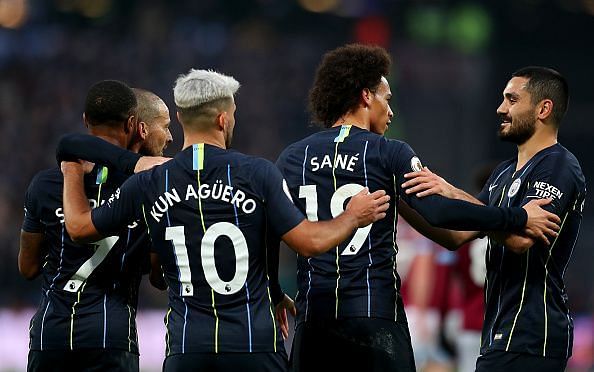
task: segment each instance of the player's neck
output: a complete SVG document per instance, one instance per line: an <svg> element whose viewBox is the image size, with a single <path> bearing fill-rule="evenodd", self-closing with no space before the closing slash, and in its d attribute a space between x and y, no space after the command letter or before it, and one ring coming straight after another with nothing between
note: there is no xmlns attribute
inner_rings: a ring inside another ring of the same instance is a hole
<svg viewBox="0 0 594 372"><path fill-rule="evenodd" d="M537 130L532 137L522 144L518 146L518 159L516 167L516 171L520 169L536 154L542 150L551 146L557 143L557 132L553 130Z"/></svg>
<svg viewBox="0 0 594 372"><path fill-rule="evenodd" d="M203 143L218 147L226 150L226 145L223 136L217 133L216 134L204 132L195 132L191 133L185 132L184 135L184 140L183 149L184 149L198 143Z"/></svg>
<svg viewBox="0 0 594 372"><path fill-rule="evenodd" d="M119 128L117 129L109 127L101 126L89 126L89 133L94 136L98 137L110 143L123 148L127 148L127 143L128 139L125 133L122 132Z"/></svg>
<svg viewBox="0 0 594 372"><path fill-rule="evenodd" d="M350 125L358 127L370 131L370 124L369 117L368 113L366 109L359 109L354 112L350 112L346 114L337 120L332 127L335 127L343 125Z"/></svg>

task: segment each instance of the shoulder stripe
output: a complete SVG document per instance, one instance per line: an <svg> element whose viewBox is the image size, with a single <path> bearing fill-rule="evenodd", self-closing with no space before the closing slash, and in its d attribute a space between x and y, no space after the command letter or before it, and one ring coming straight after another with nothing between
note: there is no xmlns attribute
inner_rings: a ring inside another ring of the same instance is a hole
<svg viewBox="0 0 594 372"><path fill-rule="evenodd" d="M193 170L199 171L204 169L204 143L200 143L198 144L194 144L192 145L193 151Z"/></svg>
<svg viewBox="0 0 594 372"><path fill-rule="evenodd" d="M342 125L338 136L334 139L334 142L337 143L343 142L345 139L349 134L352 127L352 125Z"/></svg>

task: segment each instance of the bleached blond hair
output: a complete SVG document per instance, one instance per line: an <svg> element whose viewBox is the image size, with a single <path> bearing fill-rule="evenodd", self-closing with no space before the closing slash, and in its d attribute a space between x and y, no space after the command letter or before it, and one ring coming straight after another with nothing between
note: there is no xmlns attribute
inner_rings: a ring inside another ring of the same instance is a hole
<svg viewBox="0 0 594 372"><path fill-rule="evenodd" d="M240 86L239 82L232 77L221 74L212 70L203 70L191 69L187 74L178 76L173 89L175 105L179 108L184 109L196 107L206 103L225 98L232 98Z"/></svg>

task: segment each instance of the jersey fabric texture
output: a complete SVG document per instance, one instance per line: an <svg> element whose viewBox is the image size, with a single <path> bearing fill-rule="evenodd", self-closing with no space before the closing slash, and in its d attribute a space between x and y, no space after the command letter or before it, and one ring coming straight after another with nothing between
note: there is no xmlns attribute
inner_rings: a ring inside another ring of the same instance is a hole
<svg viewBox="0 0 594 372"><path fill-rule="evenodd" d="M482 202L490 205L511 206L522 206L532 199L551 198L552 202L544 208L558 215L562 220L560 233L548 247L539 242L522 254L515 254L496 241L490 239L486 255L487 273L485 284L485 318L482 335L481 354L496 350L530 354L555 358L567 358L571 355L573 332L573 325L568 304L568 299L563 278L578 236L586 192L584 177L577 159L559 143L537 152L522 168L516 170L517 158L502 163L496 168L479 196Z"/></svg>
<svg viewBox="0 0 594 372"><path fill-rule="evenodd" d="M36 313L30 323L30 349L39 351L50 350L74 350L94 348L107 349L117 349L138 354L137 335L135 321L138 289L142 274L148 267L148 252L150 243L144 229L133 223L127 228L115 230L113 236L92 244L79 244L72 242L65 228L62 201L63 177L58 167L37 173L26 192L23 232L43 233L47 250L42 271L42 298ZM104 203L108 196L126 179L125 175L97 165L92 172L85 176L85 191L93 207Z"/></svg>
<svg viewBox="0 0 594 372"><path fill-rule="evenodd" d="M365 228L358 229L354 235L329 252L314 258L298 257L297 325L307 320L341 319L361 317L388 319L406 323L400 292L400 281L396 269L396 256L398 249L395 241L396 227L396 203L401 198L431 223L443 227L474 230L489 229L517 229L525 225L526 215L520 208L503 209L482 207L436 195L420 198L405 194L399 186L405 181L404 174L422 168L420 160L406 143L389 139L354 126L344 125L319 132L289 146L279 157L277 165L286 179L291 196L299 209L306 214L309 220L328 220L342 212L346 200L365 187L372 191L385 190L391 199L385 218Z"/></svg>
<svg viewBox="0 0 594 372"><path fill-rule="evenodd" d="M283 341L275 321L268 282L267 261L269 248L265 238L268 230L280 237L304 220L283 189L283 180L279 171L268 161L206 144L195 144L182 151L172 160L163 165L131 177L104 206L93 210L92 219L97 230L106 236L119 226L141 216L145 219L155 251L159 256L168 287L169 307L165 317L166 331L166 356L184 353L229 353L274 352L283 347Z"/></svg>

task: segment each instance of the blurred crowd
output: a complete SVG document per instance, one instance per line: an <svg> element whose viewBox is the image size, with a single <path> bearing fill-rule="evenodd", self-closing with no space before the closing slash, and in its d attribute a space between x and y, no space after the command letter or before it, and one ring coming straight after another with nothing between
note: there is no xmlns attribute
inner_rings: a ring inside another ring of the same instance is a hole
<svg viewBox="0 0 594 372"><path fill-rule="evenodd" d="M111 7L98 17L75 13L77 1L28 2L28 18L19 29L0 29L0 177L0 308L18 309L36 307L39 297L39 283L20 279L16 265L23 201L28 183L37 171L56 165L53 152L58 139L64 132L85 131L81 118L86 91L93 82L104 79L120 79L132 86L154 91L163 98L173 112L172 85L177 75L194 67L215 69L234 76L243 84L236 99L238 107L234 146L245 153L255 154L274 160L285 145L314 131L307 110L307 95L319 57L327 50L352 41L380 43L390 51L395 62L390 78L396 115L389 136L407 140L425 162L460 186L469 188L476 167L490 160L501 160L513 154L513 149L499 144L494 136L498 120L494 113L504 84L512 70L526 64L548 64L566 74L570 83L572 99L568 115L561 129L561 141L579 157L587 179L593 180L594 155L590 150L593 131L587 122L594 100L591 85L594 50L579 50L567 33L567 43L556 43L557 50L542 51L537 41L511 46L506 43L510 25L501 20L510 12L526 10L509 5L522 2L500 2L485 10L491 36L471 50L416 38L415 29L407 26L414 17L415 1L347 1L361 6L357 13L346 16L306 12L300 5L312 2L275 0L174 2L146 1L100 1ZM451 370L457 345L447 336L447 329L459 331L473 322L465 320L464 285L457 263L471 259L480 246L467 248L468 259L432 245L402 227L400 234L399 270L403 278L424 277L405 286L410 318L419 362ZM590 266L594 259L593 209L587 204L584 225L567 278L573 312L590 318L594 308L593 273ZM282 281L289 294L294 287L294 255L283 253ZM553 8L542 15L545 19L556 13L561 22L580 24L584 16ZM159 307L166 301L159 293L144 288L140 306ZM181 149L181 131L173 120L174 143L166 150L169 156ZM519 29L520 34L546 35L547 25L534 21L532 30ZM458 2L444 1L428 9L445 13ZM586 28L586 41L594 35L593 17L589 16L590 28ZM580 339L576 321L576 343Z"/></svg>

